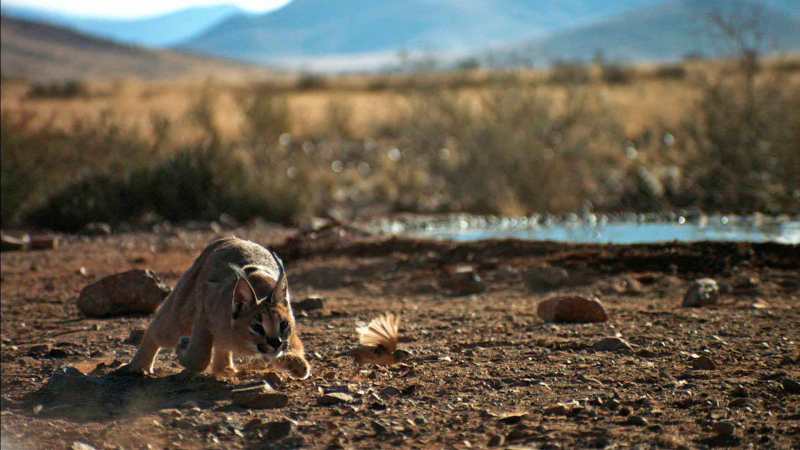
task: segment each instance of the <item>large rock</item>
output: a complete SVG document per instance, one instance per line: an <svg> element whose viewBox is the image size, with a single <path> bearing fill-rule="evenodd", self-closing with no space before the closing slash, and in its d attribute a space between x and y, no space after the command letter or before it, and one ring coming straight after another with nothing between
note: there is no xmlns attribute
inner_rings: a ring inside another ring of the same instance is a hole
<svg viewBox="0 0 800 450"><path fill-rule="evenodd" d="M708 278L702 278L694 281L689 287L684 297L682 305L684 307L702 307L716 304L719 298L719 287L715 280Z"/></svg>
<svg viewBox="0 0 800 450"><path fill-rule="evenodd" d="M136 269L106 277L84 288L81 292L76 305L85 316L97 318L138 314L148 314L153 313L166 296L171 292L170 288L163 284L160 280L152 271Z"/></svg>
<svg viewBox="0 0 800 450"><path fill-rule="evenodd" d="M597 322L603 322L608 320L608 316L601 302L595 297L587 297L576 295L570 295L568 296L560 296L554 297L544 300L538 304L537 313L541 319L547 322L580 323Z"/></svg>

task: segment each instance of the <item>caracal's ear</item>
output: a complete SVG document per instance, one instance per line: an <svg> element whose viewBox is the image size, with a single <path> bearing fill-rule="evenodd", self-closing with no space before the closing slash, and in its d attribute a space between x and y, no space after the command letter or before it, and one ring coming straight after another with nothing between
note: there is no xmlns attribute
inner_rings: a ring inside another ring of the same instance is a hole
<svg viewBox="0 0 800 450"><path fill-rule="evenodd" d="M238 319L243 311L256 305L256 294L245 273L240 268L232 266L237 275L237 280L234 287L232 298L232 319L234 320Z"/></svg>
<svg viewBox="0 0 800 450"><path fill-rule="evenodd" d="M289 303L288 279L287 277L285 268L281 259L274 251L270 250L272 256L278 266L279 270L278 278L275 287L266 300L271 304Z"/></svg>

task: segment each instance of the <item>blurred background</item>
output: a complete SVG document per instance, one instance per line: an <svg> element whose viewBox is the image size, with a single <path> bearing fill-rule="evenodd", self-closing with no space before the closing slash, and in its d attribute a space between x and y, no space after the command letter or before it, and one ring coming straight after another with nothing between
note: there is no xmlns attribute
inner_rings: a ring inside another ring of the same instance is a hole
<svg viewBox="0 0 800 450"><path fill-rule="evenodd" d="M698 211L709 213L800 214L800 4L795 0L375 0L117 1L3 0L2 9L2 226L78 231L95 222L130 225L205 220L266 220L296 225L318 215L344 221L395 214L461 212L507 216L539 214Z"/></svg>

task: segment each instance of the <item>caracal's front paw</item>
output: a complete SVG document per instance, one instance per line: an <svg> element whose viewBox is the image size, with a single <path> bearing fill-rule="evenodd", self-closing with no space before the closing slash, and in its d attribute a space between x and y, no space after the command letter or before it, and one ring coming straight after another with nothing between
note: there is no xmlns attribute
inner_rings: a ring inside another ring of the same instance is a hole
<svg viewBox="0 0 800 450"><path fill-rule="evenodd" d="M225 366L227 367L212 368L212 373L215 377L220 378L233 378L237 376L238 371L235 367L231 367Z"/></svg>
<svg viewBox="0 0 800 450"><path fill-rule="evenodd" d="M278 367L288 372L292 378L303 380L308 378L312 372L309 364L305 358L297 355L290 354L280 358L277 363Z"/></svg>

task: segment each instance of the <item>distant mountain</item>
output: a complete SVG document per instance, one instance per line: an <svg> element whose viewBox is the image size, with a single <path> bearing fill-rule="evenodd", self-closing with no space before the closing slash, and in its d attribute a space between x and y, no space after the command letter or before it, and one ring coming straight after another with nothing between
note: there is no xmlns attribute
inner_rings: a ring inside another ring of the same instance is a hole
<svg viewBox="0 0 800 450"><path fill-rule="evenodd" d="M599 20L657 2L657 0L544 0L538 1L518 0L295 0L282 8L262 15L231 17L199 35L180 44L177 48L194 52L235 58L258 63L271 63L293 61L303 64L325 58L365 57L371 55L395 55L401 51L433 53L438 52L469 52L495 45L541 36L554 31Z"/></svg>
<svg viewBox="0 0 800 450"><path fill-rule="evenodd" d="M9 18L4 16L0 20L0 67L3 78L21 78L36 81L49 81L73 79L114 79L134 77L145 79L190 78L205 78L211 76L222 79L255 76L265 73L265 70L225 60L198 57L165 50L154 50L120 44L81 34L68 29L26 20Z"/></svg>
<svg viewBox="0 0 800 450"><path fill-rule="evenodd" d="M196 35L230 17L245 13L235 6L227 5L188 8L163 15L138 19L112 19L80 17L41 9L3 4L2 14L9 17L40 22L71 28L80 32L124 43L153 47L167 47L191 38Z"/></svg>
<svg viewBox="0 0 800 450"><path fill-rule="evenodd" d="M536 65L546 64L558 60L579 60L588 61L600 51L607 60L636 61L677 60L691 53L720 57L730 50L723 39L714 33L709 21L709 15L714 11L726 14L749 14L758 10L762 29L765 34L767 46L766 50L793 51L800 50L800 17L797 13L797 1L770 0L771 5L784 8L766 7L764 2L744 0L670 0L651 7L643 8L599 22L556 33L542 39L533 40L506 51L492 52L491 59L501 65L517 65L523 62Z"/></svg>

